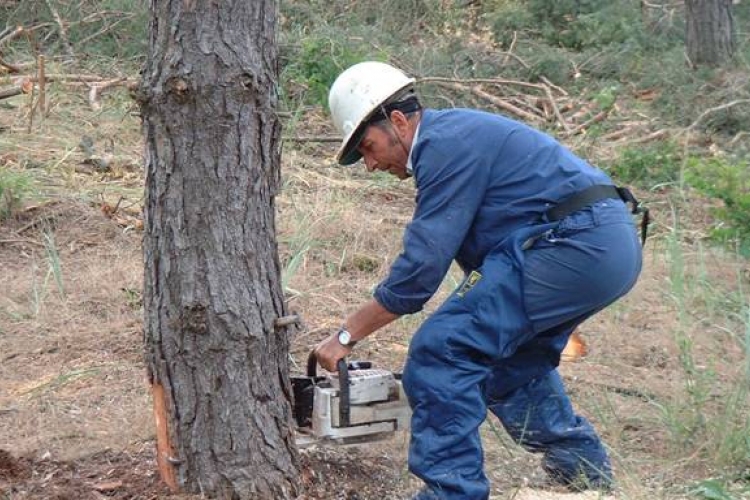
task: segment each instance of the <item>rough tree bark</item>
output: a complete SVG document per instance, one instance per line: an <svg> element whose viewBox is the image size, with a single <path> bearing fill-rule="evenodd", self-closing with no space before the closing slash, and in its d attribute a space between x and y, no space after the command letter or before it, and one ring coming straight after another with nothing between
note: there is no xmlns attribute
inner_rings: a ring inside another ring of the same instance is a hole
<svg viewBox="0 0 750 500"><path fill-rule="evenodd" d="M732 12L732 0L685 0L686 12L686 42L688 57L691 63L696 66L718 66L727 62L733 57L736 45L734 23Z"/></svg>
<svg viewBox="0 0 750 500"><path fill-rule="evenodd" d="M287 331L274 327L274 319L285 315L276 240L274 200L280 185L280 125L277 115L278 52L276 42L277 6L273 0L207 2L192 0L151 0L149 52L137 96L141 106L147 174L146 185L144 314L146 353L157 425L159 466L162 476L173 489L233 499L292 499L298 491L298 456L294 442L289 391Z"/></svg>

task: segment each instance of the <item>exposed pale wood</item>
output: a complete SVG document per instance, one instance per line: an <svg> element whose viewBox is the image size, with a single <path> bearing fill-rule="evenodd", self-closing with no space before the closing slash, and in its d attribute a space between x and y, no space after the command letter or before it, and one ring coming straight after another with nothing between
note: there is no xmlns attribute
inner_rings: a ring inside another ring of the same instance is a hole
<svg viewBox="0 0 750 500"><path fill-rule="evenodd" d="M128 79L123 77L107 81L99 82L92 84L89 93L89 103L93 110L97 110L101 109L101 104L99 100L101 93L108 89L122 85L127 85Z"/></svg>
<svg viewBox="0 0 750 500"><path fill-rule="evenodd" d="M567 362L574 362L579 361L588 354L588 348L579 331L576 329L569 338L564 349L561 354L561 360Z"/></svg>
<svg viewBox="0 0 750 500"><path fill-rule="evenodd" d="M151 387L157 443L157 464L160 475L162 479L172 492L178 492L178 486L174 466L174 448L171 441L168 425L167 404L165 398L165 392L163 387L160 383L154 382Z"/></svg>

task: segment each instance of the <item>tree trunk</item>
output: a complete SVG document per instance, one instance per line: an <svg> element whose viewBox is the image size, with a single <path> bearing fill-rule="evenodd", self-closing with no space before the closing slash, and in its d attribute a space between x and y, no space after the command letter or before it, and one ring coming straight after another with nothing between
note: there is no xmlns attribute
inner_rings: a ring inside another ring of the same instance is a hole
<svg viewBox="0 0 750 500"><path fill-rule="evenodd" d="M687 51L689 59L694 66L719 66L729 61L734 54L736 46L734 24L732 13L732 0L686 0L686 37Z"/></svg>
<svg viewBox="0 0 750 500"><path fill-rule="evenodd" d="M225 0L219 3L190 0L151 0L149 53L138 94L142 114L147 174L144 247L145 272L144 289L146 355L154 402L158 441L158 462L162 476L172 489L234 499L293 499L298 489L298 460L292 424L288 367L289 340L285 328L274 328L274 320L285 313L275 232L275 198L280 186L280 125L277 115L278 52L276 43L277 5L272 1Z"/></svg>

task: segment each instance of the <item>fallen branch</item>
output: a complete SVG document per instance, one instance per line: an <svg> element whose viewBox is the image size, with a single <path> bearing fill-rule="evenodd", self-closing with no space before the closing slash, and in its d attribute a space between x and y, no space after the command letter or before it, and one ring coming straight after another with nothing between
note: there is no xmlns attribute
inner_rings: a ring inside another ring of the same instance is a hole
<svg viewBox="0 0 750 500"><path fill-rule="evenodd" d="M324 136L300 136L296 137L292 136L286 136L281 139L288 141L300 143L312 142L329 143L338 143L342 141L342 137Z"/></svg>
<svg viewBox="0 0 750 500"><path fill-rule="evenodd" d="M551 92L550 87L545 86L545 91L553 110L554 114L558 121L562 126L566 133L570 133L570 128L561 113Z"/></svg>
<svg viewBox="0 0 750 500"><path fill-rule="evenodd" d="M461 79L442 77L423 77L417 79L417 83L449 83L462 85L477 84L510 85L520 86L544 91L545 87L544 85L520 81L495 78L483 78Z"/></svg>
<svg viewBox="0 0 750 500"><path fill-rule="evenodd" d="M566 133L562 134L563 137L571 137L580 133L584 131L592 125L599 122L603 121L607 117L610 112L611 108L598 112L595 116Z"/></svg>
<svg viewBox="0 0 750 500"><path fill-rule="evenodd" d="M705 111L684 131L685 133L689 132L696 127L708 116L713 113L720 111L725 110L740 104L750 104L750 99L740 99L712 108Z"/></svg>
<svg viewBox="0 0 750 500"><path fill-rule="evenodd" d="M102 76L97 75L83 74L53 74L55 73L46 75L46 81L65 82L84 82L95 83L100 82L107 81L107 78ZM32 81L36 81L36 77L31 77Z"/></svg>
<svg viewBox="0 0 750 500"><path fill-rule="evenodd" d="M633 132L633 128L627 126L620 129L603 135L600 137L601 141L608 142L616 141L624 137Z"/></svg>
<svg viewBox="0 0 750 500"><path fill-rule="evenodd" d="M551 88L556 90L561 94L567 97L569 95L567 91L551 82L550 80L543 76L540 76L540 80L546 85Z"/></svg>
<svg viewBox="0 0 750 500"><path fill-rule="evenodd" d="M750 135L750 133L745 131L739 131L735 136L729 143L729 146L733 146L743 137Z"/></svg>
<svg viewBox="0 0 750 500"><path fill-rule="evenodd" d="M101 110L101 103L99 102L99 98L102 92L108 89L125 84L127 84L127 78L122 77L108 81L92 84L89 93L89 103L93 110Z"/></svg>
<svg viewBox="0 0 750 500"><path fill-rule="evenodd" d="M499 51L498 54L503 54L507 57L513 58L515 60L520 64L526 69L530 69L530 66L521 58L517 55L511 52L507 52Z"/></svg>
<svg viewBox="0 0 750 500"><path fill-rule="evenodd" d="M95 38L100 36L106 33L111 30L119 24L134 16L132 15L126 16L104 27L95 33L86 37L82 40L78 41L81 46L85 46L89 42Z"/></svg>
<svg viewBox="0 0 750 500"><path fill-rule="evenodd" d="M19 26L9 33L4 35L0 39L0 48L4 44L16 38L25 32L23 26Z"/></svg>
<svg viewBox="0 0 750 500"><path fill-rule="evenodd" d="M13 245L17 244L37 246L40 247L45 247L42 243L27 239L1 239L0 244L7 245Z"/></svg>
<svg viewBox="0 0 750 500"><path fill-rule="evenodd" d="M39 95L37 105L40 111L42 117L44 117L46 113L46 89L45 66L45 60L44 55L39 54L38 59L38 71Z"/></svg>
<svg viewBox="0 0 750 500"><path fill-rule="evenodd" d="M29 93L33 87L33 83L27 79L17 84L17 86L6 89L0 90L0 100L23 94Z"/></svg>
<svg viewBox="0 0 750 500"><path fill-rule="evenodd" d="M15 73L20 73L21 69L17 66L7 62L0 58L0 64L3 68L7 69L8 72Z"/></svg>
<svg viewBox="0 0 750 500"><path fill-rule="evenodd" d="M31 62L21 63L16 63L12 64L5 61L0 60L0 75L7 73L23 73L27 71L32 70L35 63Z"/></svg>
<svg viewBox="0 0 750 500"><path fill-rule="evenodd" d="M433 80L439 84L463 92L470 92L477 96L486 100L498 107L514 115L532 122L544 122L543 118L537 115L527 112L501 99L482 90L478 87L470 88L449 79L441 79L439 80Z"/></svg>
<svg viewBox="0 0 750 500"><path fill-rule="evenodd" d="M53 17L58 26L58 28L63 45L66 51L71 58L75 60L76 57L71 44L67 35L67 32L61 17L60 17L59 13L50 0L44 0Z"/></svg>
<svg viewBox="0 0 750 500"><path fill-rule="evenodd" d="M671 132L668 130L659 130L645 136L626 141L625 142L633 144L642 144L667 137Z"/></svg>
<svg viewBox="0 0 750 500"><path fill-rule="evenodd" d="M517 40L517 31L513 31L513 37L509 48L506 54L502 64L504 66L508 64L508 60L511 56L515 47Z"/></svg>

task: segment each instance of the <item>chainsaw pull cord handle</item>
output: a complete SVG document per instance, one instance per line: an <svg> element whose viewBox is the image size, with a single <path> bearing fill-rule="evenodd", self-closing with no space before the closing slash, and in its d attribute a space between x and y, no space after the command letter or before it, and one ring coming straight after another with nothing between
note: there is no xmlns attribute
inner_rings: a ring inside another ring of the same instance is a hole
<svg viewBox="0 0 750 500"><path fill-rule="evenodd" d="M341 427L348 427L350 424L350 389L348 368L348 364L344 359L340 359L337 363L337 368L339 380L339 423ZM317 376L317 358L313 350L308 357L307 366L307 376L314 378Z"/></svg>

